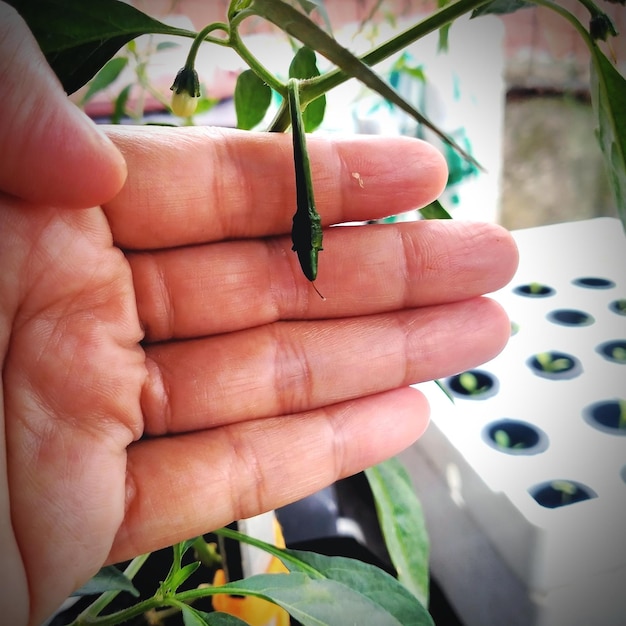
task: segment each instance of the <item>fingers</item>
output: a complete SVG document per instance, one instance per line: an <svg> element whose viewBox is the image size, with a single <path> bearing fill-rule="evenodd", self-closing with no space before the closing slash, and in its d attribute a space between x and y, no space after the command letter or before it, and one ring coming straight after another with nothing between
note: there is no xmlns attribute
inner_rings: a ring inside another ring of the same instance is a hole
<svg viewBox="0 0 626 626"><path fill-rule="evenodd" d="M0 77L4 94L0 102L0 153L4 155L0 169L0 190L33 202L70 207L90 207L109 199L122 187L125 174L125 166L122 156L112 144L78 108L69 101L24 22L13 9L4 3L0 3Z"/></svg>
<svg viewBox="0 0 626 626"><path fill-rule="evenodd" d="M120 194L105 207L116 242L122 247L131 249L164 248L229 239L236 239L289 233L295 206L295 189L291 138L287 134L255 133L222 129L194 128L179 129L145 127L141 128L109 128L109 134L128 162L129 176ZM447 172L443 157L431 146L413 138L353 137L341 140L311 136L308 141L317 206L325 224L381 217L425 205L437 197L445 185Z"/></svg>
<svg viewBox="0 0 626 626"><path fill-rule="evenodd" d="M231 331L285 319L316 318L334 318L463 300L497 290L509 281L517 265L517 252L511 236L498 226L447 220L388 225L328 229L325 235L324 250L320 255L320 272L316 284L327 299L322 302L302 274L288 238L235 242L129 255L137 296L139 315L149 342L201 336Z"/></svg>
<svg viewBox="0 0 626 626"><path fill-rule="evenodd" d="M108 561L115 562L207 532L231 522L282 506L312 493L343 477L348 476L395 454L415 441L425 430L428 418L428 406L422 395L413 389L399 389L393 391L300 414L248 422L184 436L141 441L130 448L128 455L128 491L126 519L117 536Z"/></svg>
<svg viewBox="0 0 626 626"><path fill-rule="evenodd" d="M216 427L243 421L253 416L259 418L296 413L449 375L467 369L492 358L502 349L510 333L509 321L499 306L491 300L478 298L459 303L342 320L309 322L282 322L214 338L154 345L146 350L149 379L142 398L146 432L155 436Z"/></svg>

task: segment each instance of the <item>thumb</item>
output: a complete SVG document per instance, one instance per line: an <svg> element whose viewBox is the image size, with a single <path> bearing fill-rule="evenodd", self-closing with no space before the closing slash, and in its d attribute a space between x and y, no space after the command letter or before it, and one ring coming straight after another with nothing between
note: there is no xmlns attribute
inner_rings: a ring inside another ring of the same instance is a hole
<svg viewBox="0 0 626 626"><path fill-rule="evenodd" d="M37 203L70 207L86 207L101 204L115 195L124 183L126 168L122 155L112 143L81 110L68 100L59 82L47 63L36 41L23 20L12 7L0 2L0 82L4 96L0 100L0 153L3 157L0 163L0 191Z"/></svg>

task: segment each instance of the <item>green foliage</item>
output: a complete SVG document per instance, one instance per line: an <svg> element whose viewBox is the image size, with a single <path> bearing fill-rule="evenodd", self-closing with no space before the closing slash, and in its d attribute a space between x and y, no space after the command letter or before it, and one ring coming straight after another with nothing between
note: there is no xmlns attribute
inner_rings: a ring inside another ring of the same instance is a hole
<svg viewBox="0 0 626 626"><path fill-rule="evenodd" d="M480 386L478 378L476 375L469 371L459 374L459 383L464 390L470 395L478 395L486 391L489 388L485 385Z"/></svg>
<svg viewBox="0 0 626 626"><path fill-rule="evenodd" d="M48 62L59 78L67 93L73 93L92 78L123 45L143 34L158 33L187 36L195 36L191 32L171 27L151 18L130 6L117 0L93 0L87 4L78 0L8 0L25 20L36 38Z"/></svg>
<svg viewBox="0 0 626 626"><path fill-rule="evenodd" d="M598 118L597 136L603 153L608 174L622 222L626 225L626 80L600 50L596 47L592 56L593 60L591 76L591 94L593 106Z"/></svg>
<svg viewBox="0 0 626 626"><path fill-rule="evenodd" d="M320 75L317 65L315 52L307 46L303 46L298 50L291 63L289 69L288 74L290 78L305 79L314 78ZM307 105L303 113L303 120L305 131L308 133L312 132L319 127L323 120L326 108L326 99L325 95L321 95Z"/></svg>
<svg viewBox="0 0 626 626"><path fill-rule="evenodd" d="M305 626L344 626L347 615L354 624L377 624L377 626L402 626L402 622L397 620L380 606L343 584L327 578L315 579L299 572L293 572L289 574L265 574L253 576L241 581L229 583L220 588L221 592L239 595L250 595L270 601L280 606Z"/></svg>
<svg viewBox="0 0 626 626"><path fill-rule="evenodd" d="M354 618L354 623L399 623L405 626L432 626L432 619L422 604L402 583L379 568L356 560L344 557L330 557L316 553L292 550L283 550L229 529L220 529L218 534L245 542L265 550L279 558L291 572L290 576L296 574L303 575L311 581L326 584L322 585L313 585L309 588L314 595L318 593L327 594L326 601L340 604L335 607L340 607L345 594L349 593L350 601L359 610L375 607L376 612L371 614L385 621L358 621ZM353 613L339 611L336 615L326 615L324 624L344 624L347 615L353 622ZM280 585L293 583L281 582ZM230 593L239 593L231 589Z"/></svg>
<svg viewBox="0 0 626 626"><path fill-rule="evenodd" d="M225 21L208 25L198 33L171 27L118 0L9 0L27 22L48 61L69 94L91 81L82 103L114 84L133 58L137 84L154 95L146 75L147 60L139 58L133 41L140 35L157 34L194 39L184 69L193 76L196 51L204 43L231 47L250 67L239 76L234 95L238 127L246 130L258 126L266 116L274 90L284 98L269 130L284 131L295 121L294 161L299 198L309 217L300 224L299 240L312 242L316 254L321 247L321 223L312 203L313 192L304 135L320 126L326 112L326 92L354 77L434 132L474 167L480 167L453 139L438 128L371 68L431 32L440 32L440 49L447 48L450 25L459 17L509 13L538 4L559 13L575 27L589 48L592 66L590 91L598 122L597 134L622 220L626 226L626 81L596 43L617 35L610 19L590 0L581 0L592 15L587 29L566 9L551 0L437 0L438 8L421 21L359 58L335 41L323 0L231 0ZM76 622L111 625L128 621L152 609L180 610L186 626L239 626L245 622L224 613L206 613L189 605L200 598L223 593L256 596L281 606L304 625L342 625L346 623L432 626L432 620L425 607L428 600L428 540L421 509L405 470L394 459L365 472L375 499L381 529L398 578L370 565L351 559L280 549L225 528L215 533L257 546L282 560L290 574L261 575L217 587L209 585L181 592L180 587L204 566L210 571L220 562L214 546L198 538L173 546L172 567L152 597L111 615L101 614L115 596L124 591L137 595L132 579L148 555L136 558L122 574L116 567L104 568L76 594L103 593ZM271 73L244 45L237 30L248 17L262 18L301 43L291 63L287 82ZM128 114L127 105L132 85L125 85L114 100L113 123ZM546 371L559 371L569 366L568 360L547 354L535 356ZM471 372L464 372L458 381L470 396L487 390ZM437 200L420 210L424 218L448 219L450 215ZM201 95L196 80L184 90L198 100L199 110L207 110L215 103ZM565 501L575 496L578 488L565 480L552 483ZM337 67L321 75L316 65L316 55L322 55ZM511 447L510 436L501 429L494 434L501 447ZM183 565L183 557L194 544L199 559ZM423 79L421 69L404 65L396 68ZM620 428L626 427L626 404L620 400ZM314 10L323 19L325 30L308 17ZM168 41L158 44L156 52L180 44ZM314 267L304 264L305 275L314 276ZM617 312L625 310L623 301L616 302ZM531 293L539 292L542 285L532 284ZM126 44L125 56L114 56Z"/></svg>
<svg viewBox="0 0 626 626"><path fill-rule="evenodd" d="M424 219L451 219L451 216L443 206L438 200L435 200L425 207L418 210Z"/></svg>
<svg viewBox="0 0 626 626"><path fill-rule="evenodd" d="M572 367L572 361L566 357L559 357L549 352L535 354L535 359L543 371L552 373L556 373L566 371Z"/></svg>
<svg viewBox="0 0 626 626"><path fill-rule="evenodd" d="M238 128L248 130L259 124L262 120L271 102L271 88L252 70L245 70L238 77L234 93L234 97Z"/></svg>
<svg viewBox="0 0 626 626"><path fill-rule="evenodd" d="M119 76L123 70L128 64L128 57L117 57L109 60L97 74L95 78L91 83L87 91L83 97L81 104L83 105L91 99L96 94L110 86Z"/></svg>
<svg viewBox="0 0 626 626"><path fill-rule="evenodd" d="M397 573L399 581L417 597L423 605L428 605L429 581L428 571L429 549L429 541L422 509L414 488L408 475L398 460L391 459L365 471L375 499L378 517L387 548Z"/></svg>
<svg viewBox="0 0 626 626"><path fill-rule="evenodd" d="M115 566L107 566L103 568L84 585L72 594L74 596L82 596L100 594L109 591L126 591L130 593L135 597L139 597L139 593L130 579Z"/></svg>

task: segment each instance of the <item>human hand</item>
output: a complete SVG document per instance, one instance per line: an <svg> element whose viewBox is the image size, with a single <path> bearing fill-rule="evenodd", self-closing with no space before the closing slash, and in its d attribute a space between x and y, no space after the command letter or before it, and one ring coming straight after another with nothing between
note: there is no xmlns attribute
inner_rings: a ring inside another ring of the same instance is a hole
<svg viewBox="0 0 626 626"><path fill-rule="evenodd" d="M1 166L0 335L3 364L4 426L7 474L0 497L2 568L0 590L3 617L13 624L37 624L104 564L153 550L295 500L392 455L411 444L425 429L429 413L426 400L408 384L455 373L493 357L509 336L509 322L496 303L479 297L507 283L516 265L516 250L508 234L495 226L450 222L426 222L326 229L317 284L327 299L322 302L302 275L289 238L295 196L289 136L213 129L111 128L107 132L125 160L68 103L20 21L8 10L2 20L0 70L15 86L1 106L0 147L17 146L14 159ZM325 224L380 217L426 204L440 192L446 180L444 160L429 145L407 138L309 139L318 208ZM20 108L30 97L37 103L24 113Z"/></svg>

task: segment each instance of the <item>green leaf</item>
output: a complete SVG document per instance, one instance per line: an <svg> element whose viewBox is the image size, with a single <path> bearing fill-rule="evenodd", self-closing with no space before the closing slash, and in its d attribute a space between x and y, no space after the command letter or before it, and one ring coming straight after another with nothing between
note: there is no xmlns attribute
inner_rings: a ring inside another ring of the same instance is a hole
<svg viewBox="0 0 626 626"><path fill-rule="evenodd" d="M176 590L197 570L200 565L200 561L196 561L187 565L172 573L164 583L169 589Z"/></svg>
<svg viewBox="0 0 626 626"><path fill-rule="evenodd" d="M431 617L420 601L403 585L396 579L379 568L367 563L350 558L337 556L332 557L312 552L286 550L285 552L307 565L329 580L341 583L368 598L391 614L404 626L432 626L433 622ZM293 561L284 559L284 563L291 571L295 571L297 567Z"/></svg>
<svg viewBox="0 0 626 626"><path fill-rule="evenodd" d="M390 459L365 471L374 497L380 525L392 561L396 570L399 581L417 597L423 605L428 606L429 575L428 571L429 543L422 508L408 475L401 463L396 459Z"/></svg>
<svg viewBox="0 0 626 626"><path fill-rule="evenodd" d="M196 570L200 565L200 561L195 561L185 566L182 566L182 559L184 555L194 544L196 537L173 545L172 547L173 553L172 564L165 580L161 583L161 587L166 593L176 591Z"/></svg>
<svg viewBox="0 0 626 626"><path fill-rule="evenodd" d="M237 617L221 612L217 612L207 613L193 608L187 605L181 605L184 626L248 626L247 622L242 620Z"/></svg>
<svg viewBox="0 0 626 626"><path fill-rule="evenodd" d="M297 572L286 574L261 574L221 586L217 591L237 595L250 595L262 598L280 606L304 626L345 626L347 617L350 624L375 624L379 626L404 626L399 621L381 607L364 596L345 585L329 579L312 579L305 574Z"/></svg>
<svg viewBox="0 0 626 626"><path fill-rule="evenodd" d="M592 54L593 63L591 70L591 93L592 105L598 119L597 136L604 157L609 179L622 223L626 229L626 80L594 43Z"/></svg>
<svg viewBox="0 0 626 626"><path fill-rule="evenodd" d="M433 381L438 388L445 394L449 401L453 404L455 404L455 401L453 396L446 386L441 380L438 379Z"/></svg>
<svg viewBox="0 0 626 626"><path fill-rule="evenodd" d="M425 207L419 209L421 216L425 219L451 219L452 217L448 212L438 200L435 200Z"/></svg>
<svg viewBox="0 0 626 626"><path fill-rule="evenodd" d="M266 551L280 559L293 574L304 574L311 579L319 581L325 580L343 585L354 592L362 595L386 611L405 626L432 626L432 619L424 607L412 593L396 579L377 567L357 560L344 557L331 557L310 552L281 549L228 528L217 530L216 534L226 536L249 544Z"/></svg>
<svg viewBox="0 0 626 626"><path fill-rule="evenodd" d="M249 69L244 71L239 76L235 88L234 97L238 128L248 130L254 127L262 121L271 102L271 88L252 70Z"/></svg>
<svg viewBox="0 0 626 626"><path fill-rule="evenodd" d="M99 572L80 588L73 593L72 596L80 596L101 594L110 591L126 591L130 593L135 597L139 597L139 592L134 586L130 579L114 566L108 566L102 568Z"/></svg>
<svg viewBox="0 0 626 626"><path fill-rule="evenodd" d="M121 47L139 35L153 33L192 37L195 33L169 26L156 20L127 4L114 0L37 0L9 0L25 20L38 42L47 60L68 93L74 92L89 81Z"/></svg>
<svg viewBox="0 0 626 626"><path fill-rule="evenodd" d="M114 105L114 109L111 118L111 124L119 124L126 113L126 105L128 101L133 84L129 84L120 92L115 100Z"/></svg>
<svg viewBox="0 0 626 626"><path fill-rule="evenodd" d="M128 63L128 57L116 57L108 61L96 75L89 85L89 87L82 100L83 105L89 101L92 97L112 84L119 76Z"/></svg>
<svg viewBox="0 0 626 626"><path fill-rule="evenodd" d="M180 47L180 44L176 42L168 41L162 41L157 44L156 49L157 52Z"/></svg>
<svg viewBox="0 0 626 626"><path fill-rule="evenodd" d="M317 66L315 52L307 46L302 46L297 52L290 65L288 74L290 78L305 79L315 77L321 75ZM326 96L322 95L308 104L302 115L306 132L311 132L317 128L322 122L324 117L326 105Z"/></svg>
<svg viewBox="0 0 626 626"><path fill-rule="evenodd" d="M476 166L480 167L476 160L458 145L452 138L442 131L407 101L394 89L378 76L370 67L344 47L303 14L281 0L253 0L250 10L271 22L306 45L315 50L336 65L348 75L357 79L421 123L428 128L465 158ZM302 90L302 98L306 103L306 90Z"/></svg>
<svg viewBox="0 0 626 626"><path fill-rule="evenodd" d="M490 14L500 15L512 13L516 12L518 10L534 6L534 4L525 0L493 0L493 1L474 10L471 15L472 18Z"/></svg>

